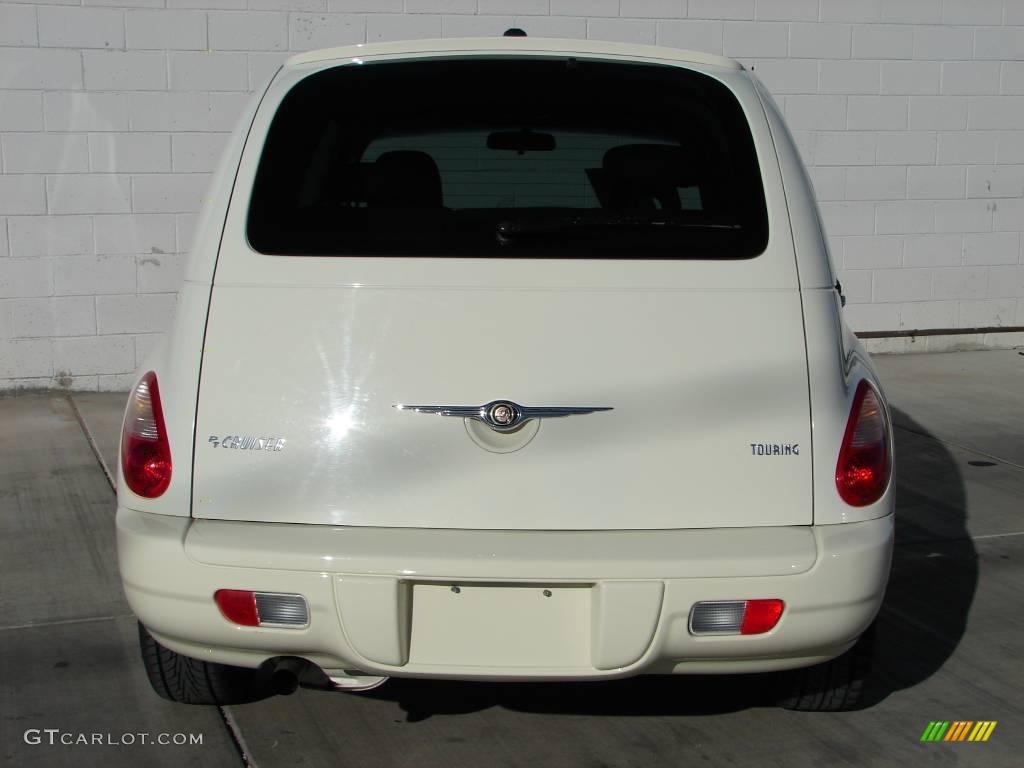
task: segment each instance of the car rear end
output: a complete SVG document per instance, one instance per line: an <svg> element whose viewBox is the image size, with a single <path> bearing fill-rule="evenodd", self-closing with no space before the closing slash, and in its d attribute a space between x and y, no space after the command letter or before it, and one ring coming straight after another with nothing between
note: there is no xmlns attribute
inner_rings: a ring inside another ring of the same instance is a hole
<svg viewBox="0 0 1024 768"><path fill-rule="evenodd" d="M868 360L844 327L808 185L773 106L750 75L728 60L651 48L518 39L375 46L299 56L275 76L225 163L223 209L200 239L171 341L136 391L126 420L118 525L122 575L130 604L157 643L184 656L252 669L283 658L307 660L350 688L390 675L504 680L602 678L642 673L767 671L814 665L847 652L871 623L883 596L892 544L891 437L885 406Z"/></svg>

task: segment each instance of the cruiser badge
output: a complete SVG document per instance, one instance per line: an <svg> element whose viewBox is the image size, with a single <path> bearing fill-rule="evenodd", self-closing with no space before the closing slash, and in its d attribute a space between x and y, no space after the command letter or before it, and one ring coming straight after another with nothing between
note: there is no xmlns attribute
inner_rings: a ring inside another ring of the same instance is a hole
<svg viewBox="0 0 1024 768"><path fill-rule="evenodd" d="M257 450L278 452L283 449L285 442L284 438L231 435L220 438L214 434L208 437L208 444L215 448L225 448L241 450Z"/></svg>

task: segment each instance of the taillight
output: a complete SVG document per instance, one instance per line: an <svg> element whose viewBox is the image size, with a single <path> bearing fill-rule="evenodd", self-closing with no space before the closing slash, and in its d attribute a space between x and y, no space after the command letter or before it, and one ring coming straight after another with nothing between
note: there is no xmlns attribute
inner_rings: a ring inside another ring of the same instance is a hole
<svg viewBox="0 0 1024 768"><path fill-rule="evenodd" d="M166 491L171 479L172 463L155 372L150 371L144 375L130 396L124 420L121 444L122 474L127 485L134 493L147 498L156 498Z"/></svg>
<svg viewBox="0 0 1024 768"><path fill-rule="evenodd" d="M867 380L861 380L855 394L836 469L836 484L840 497L848 504L855 506L866 506L878 500L888 487L891 471L891 465L889 425L884 407L876 390Z"/></svg>

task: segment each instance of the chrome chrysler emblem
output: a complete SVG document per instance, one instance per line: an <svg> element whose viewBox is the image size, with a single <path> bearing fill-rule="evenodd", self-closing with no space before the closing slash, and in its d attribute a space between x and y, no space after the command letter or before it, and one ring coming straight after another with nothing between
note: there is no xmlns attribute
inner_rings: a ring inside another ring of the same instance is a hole
<svg viewBox="0 0 1024 768"><path fill-rule="evenodd" d="M478 420L497 432L510 432L532 419L552 418L588 414L596 412L613 410L613 407L572 407L546 406L538 407L522 406L509 400L497 400L478 406L444 405L410 405L400 404L393 406L399 410Z"/></svg>
<svg viewBox="0 0 1024 768"><path fill-rule="evenodd" d="M515 421L516 417L516 413L514 408L511 404L499 403L492 406L488 412L488 420L495 425L502 427L507 427Z"/></svg>

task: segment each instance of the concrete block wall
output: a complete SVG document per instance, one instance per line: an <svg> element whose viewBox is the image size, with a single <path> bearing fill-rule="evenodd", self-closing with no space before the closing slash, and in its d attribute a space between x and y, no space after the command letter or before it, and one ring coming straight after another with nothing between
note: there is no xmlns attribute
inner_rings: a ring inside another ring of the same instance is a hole
<svg viewBox="0 0 1024 768"><path fill-rule="evenodd" d="M120 390L169 322L184 258L211 169L246 99L291 52L340 44L408 38L499 34L512 25L534 36L583 37L694 48L732 56L753 67L780 101L811 171L849 301L847 313L857 331L1024 325L1024 0L54 0L46 3L0 2L0 389L30 385Z"/></svg>

